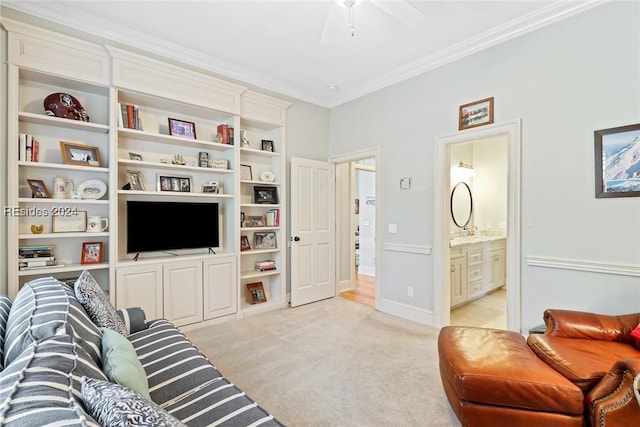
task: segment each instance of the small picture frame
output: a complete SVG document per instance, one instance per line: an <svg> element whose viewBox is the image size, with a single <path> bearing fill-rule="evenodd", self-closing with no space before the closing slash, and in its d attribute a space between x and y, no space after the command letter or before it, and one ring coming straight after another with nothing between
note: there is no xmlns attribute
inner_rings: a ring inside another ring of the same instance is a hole
<svg viewBox="0 0 640 427"><path fill-rule="evenodd" d="M223 159L220 159L216 160L212 160L211 163L211 167L217 169L229 169L229 160Z"/></svg>
<svg viewBox="0 0 640 427"><path fill-rule="evenodd" d="M202 192L205 193L213 193L218 194L220 191L220 185L218 181L210 181L209 183L203 184L202 188Z"/></svg>
<svg viewBox="0 0 640 427"><path fill-rule="evenodd" d="M198 166L201 167L208 168L209 166L209 153L205 152L199 152L198 162Z"/></svg>
<svg viewBox="0 0 640 427"><path fill-rule="evenodd" d="M273 249L277 248L276 236L276 232L254 232L254 242L253 249Z"/></svg>
<svg viewBox="0 0 640 427"><path fill-rule="evenodd" d="M170 176L162 174L157 174L157 191L162 192L166 191L177 192L192 192L192 177L188 176Z"/></svg>
<svg viewBox="0 0 640 427"><path fill-rule="evenodd" d="M640 178L633 177L632 172L640 169L640 160L632 158L633 149L630 147L640 147L640 124L636 124L594 131L595 153L595 198L640 197Z"/></svg>
<svg viewBox="0 0 640 427"><path fill-rule="evenodd" d="M145 191L144 183L142 177L142 172L137 170L127 170L127 177L129 185L131 190L136 191Z"/></svg>
<svg viewBox="0 0 640 427"><path fill-rule="evenodd" d="M87 228L87 211L77 211L76 215L52 215L52 233L78 232L85 232Z"/></svg>
<svg viewBox="0 0 640 427"><path fill-rule="evenodd" d="M242 235L241 238L240 247L241 251L244 251L251 250L251 246L248 238L246 235Z"/></svg>
<svg viewBox="0 0 640 427"><path fill-rule="evenodd" d="M262 141L261 139L261 149L264 151L274 152L274 147L273 140L267 140L263 139Z"/></svg>
<svg viewBox="0 0 640 427"><path fill-rule="evenodd" d="M266 302L266 296L262 282L257 282L253 283L247 283L247 300L250 304L254 304Z"/></svg>
<svg viewBox="0 0 640 427"><path fill-rule="evenodd" d="M75 143L70 142L60 141L60 145L62 160L64 164L71 165L102 167L99 150L98 147Z"/></svg>
<svg viewBox="0 0 640 427"><path fill-rule="evenodd" d="M172 118L168 118L169 134L173 136L177 136L185 138L196 139L196 134L195 123L176 119Z"/></svg>
<svg viewBox="0 0 640 427"><path fill-rule="evenodd" d="M265 220L264 216L247 216L245 220L247 223L247 227L264 227L265 225Z"/></svg>
<svg viewBox="0 0 640 427"><path fill-rule="evenodd" d="M28 184L31 189L34 198L51 198L51 196L43 180L27 179Z"/></svg>
<svg viewBox="0 0 640 427"><path fill-rule="evenodd" d="M104 245L103 242L83 242L82 247L81 264L98 264L102 263L103 257L103 249Z"/></svg>
<svg viewBox="0 0 640 427"><path fill-rule="evenodd" d="M278 204L278 195L276 187L260 186L254 186L254 203L259 204Z"/></svg>
<svg viewBox="0 0 640 427"><path fill-rule="evenodd" d="M139 161L143 161L143 156L140 154L135 153L131 152L129 152L129 158L132 160Z"/></svg>
<svg viewBox="0 0 640 427"><path fill-rule="evenodd" d="M252 169L251 165L241 164L240 167L240 180L247 181L251 181L252 179Z"/></svg>
<svg viewBox="0 0 640 427"><path fill-rule="evenodd" d="M494 98L492 97L483 99L459 106L459 130L463 130L485 125L492 124L494 121Z"/></svg>

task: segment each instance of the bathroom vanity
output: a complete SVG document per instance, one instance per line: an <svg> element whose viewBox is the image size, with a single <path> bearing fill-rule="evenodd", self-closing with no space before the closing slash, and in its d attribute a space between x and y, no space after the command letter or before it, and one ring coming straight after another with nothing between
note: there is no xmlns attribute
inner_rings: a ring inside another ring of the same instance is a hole
<svg viewBox="0 0 640 427"><path fill-rule="evenodd" d="M481 297L498 289L506 284L506 259L505 255L506 237L480 236L456 237L450 240L450 284L451 288L450 303L451 308L458 307Z"/></svg>

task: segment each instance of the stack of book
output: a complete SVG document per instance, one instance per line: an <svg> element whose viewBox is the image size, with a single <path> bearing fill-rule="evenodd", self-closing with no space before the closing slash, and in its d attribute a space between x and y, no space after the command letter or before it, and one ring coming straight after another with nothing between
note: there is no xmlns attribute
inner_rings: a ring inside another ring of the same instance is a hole
<svg viewBox="0 0 640 427"><path fill-rule="evenodd" d="M48 245L43 246L35 246L19 247L19 270L58 266L54 254L54 246Z"/></svg>
<svg viewBox="0 0 640 427"><path fill-rule="evenodd" d="M265 271L276 270L275 260L262 260L260 261L256 261L254 265L254 270L257 271Z"/></svg>
<svg viewBox="0 0 640 427"><path fill-rule="evenodd" d="M18 159L19 161L36 162L38 161L40 148L39 146L39 142L33 135L29 135L21 133L19 137L19 146Z"/></svg>
<svg viewBox="0 0 640 427"><path fill-rule="evenodd" d="M272 209L266 212L266 226L271 227L278 227L279 225L279 209Z"/></svg>
<svg viewBox="0 0 640 427"><path fill-rule="evenodd" d="M118 125L123 128L133 129L138 130L143 130L139 115L139 110L137 105L125 104L119 104L120 110L120 114L118 117Z"/></svg>
<svg viewBox="0 0 640 427"><path fill-rule="evenodd" d="M221 137L220 143L225 144L234 145L234 128L226 124L221 124L217 126L217 133L222 136Z"/></svg>

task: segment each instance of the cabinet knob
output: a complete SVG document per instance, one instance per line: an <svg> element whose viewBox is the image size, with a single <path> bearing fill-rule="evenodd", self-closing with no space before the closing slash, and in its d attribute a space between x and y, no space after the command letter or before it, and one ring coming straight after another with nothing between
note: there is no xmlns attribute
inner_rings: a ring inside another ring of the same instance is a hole
<svg viewBox="0 0 640 427"><path fill-rule="evenodd" d="M455 272L455 265L451 265L450 268L450 272L453 272L451 273Z"/></svg>

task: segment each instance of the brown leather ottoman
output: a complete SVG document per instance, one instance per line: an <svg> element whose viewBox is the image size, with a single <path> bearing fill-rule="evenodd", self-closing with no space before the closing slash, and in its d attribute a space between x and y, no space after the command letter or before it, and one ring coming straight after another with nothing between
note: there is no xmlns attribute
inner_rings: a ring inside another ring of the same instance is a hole
<svg viewBox="0 0 640 427"><path fill-rule="evenodd" d="M584 426L583 407L584 396L579 388L543 362L529 349L523 336L513 331L470 327L448 326L441 330L438 340L440 374L445 392L453 410L463 426L474 427L497 427Z"/></svg>

